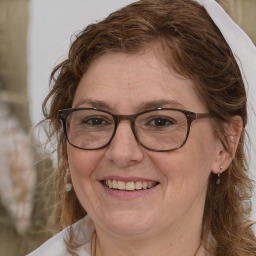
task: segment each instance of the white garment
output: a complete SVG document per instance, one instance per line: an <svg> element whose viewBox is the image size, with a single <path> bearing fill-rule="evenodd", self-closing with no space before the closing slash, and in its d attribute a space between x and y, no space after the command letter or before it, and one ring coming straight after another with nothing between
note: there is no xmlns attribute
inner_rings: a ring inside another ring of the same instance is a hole
<svg viewBox="0 0 256 256"><path fill-rule="evenodd" d="M69 236L68 233L69 227L68 227L47 241L37 249L28 255L27 256L67 256L71 255L67 252L67 247L65 243L65 240L67 240ZM72 225L74 231L82 245L80 246L76 252L79 256L91 256L91 241L92 235L95 229L94 224L91 218L90 218L88 214L87 216Z"/></svg>

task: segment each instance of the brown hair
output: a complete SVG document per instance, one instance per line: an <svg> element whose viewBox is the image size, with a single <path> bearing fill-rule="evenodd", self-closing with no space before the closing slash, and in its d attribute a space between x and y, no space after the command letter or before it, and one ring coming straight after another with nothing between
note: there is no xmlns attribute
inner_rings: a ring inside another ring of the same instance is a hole
<svg viewBox="0 0 256 256"><path fill-rule="evenodd" d="M68 58L57 66L51 74L52 88L43 105L45 119L50 121L49 138L56 137L57 141L58 162L57 177L57 199L60 205L58 215L61 220L62 228L72 224L86 215L74 191L63 193L64 187L63 181L67 164L66 142L58 118L58 110L71 107L78 83L92 62L97 58L107 52L121 52L132 54L155 44L160 45L167 65L172 65L177 72L192 80L196 86L196 90L212 115L214 128L217 134L228 151L228 144L226 138L225 124L229 122L231 116L240 115L245 126L247 121L246 100L246 95L240 71L231 50L220 32L203 7L191 0L142 0L129 5L112 14L102 21L88 26L77 36L71 46ZM243 130L237 150L230 166L222 175L222 183L216 187L216 178L212 173L209 180L203 223L202 238L208 250L219 256L248 256L256 255L256 239L251 229L252 223L249 219L251 204L252 181L248 177L248 171L244 149L244 143L245 131ZM71 232L70 240L68 244L72 255L76 254L70 249L75 247L75 235ZM206 242L210 234L216 242L210 245Z"/></svg>

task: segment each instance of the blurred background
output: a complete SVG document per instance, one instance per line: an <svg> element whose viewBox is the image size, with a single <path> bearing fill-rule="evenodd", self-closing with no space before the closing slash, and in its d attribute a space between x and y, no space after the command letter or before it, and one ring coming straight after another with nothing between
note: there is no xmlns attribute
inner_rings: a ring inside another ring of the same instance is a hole
<svg viewBox="0 0 256 256"><path fill-rule="evenodd" d="M130 0L72 0L0 0L0 256L23 256L40 245L55 232L48 227L48 221L53 212L53 198L50 185L53 169L52 159L44 151L39 142L45 138L36 132L30 136L31 128L43 118L41 108L42 102L49 89L48 81L50 73L54 66L66 57L70 43L71 37L87 25L103 18L112 11L134 1ZM233 18L248 34L256 44L256 0L220 0L219 2ZM254 202L253 217L256 221L256 202ZM252 171L256 178L256 170L253 166Z"/></svg>

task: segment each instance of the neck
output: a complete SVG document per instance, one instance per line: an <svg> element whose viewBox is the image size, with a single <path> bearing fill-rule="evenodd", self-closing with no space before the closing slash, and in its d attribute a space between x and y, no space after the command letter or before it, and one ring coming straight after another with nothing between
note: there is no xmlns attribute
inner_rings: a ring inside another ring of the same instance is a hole
<svg viewBox="0 0 256 256"><path fill-rule="evenodd" d="M201 231L196 235L188 234L188 232L179 237L175 237L171 238L166 234L162 234L152 239L149 238L145 239L137 237L133 239L121 239L116 237L106 236L108 237L102 236L100 231L98 236L95 232L95 234L92 245L92 256L110 256L114 255L125 256L176 256L184 255L182 256L205 256L204 251L201 245Z"/></svg>

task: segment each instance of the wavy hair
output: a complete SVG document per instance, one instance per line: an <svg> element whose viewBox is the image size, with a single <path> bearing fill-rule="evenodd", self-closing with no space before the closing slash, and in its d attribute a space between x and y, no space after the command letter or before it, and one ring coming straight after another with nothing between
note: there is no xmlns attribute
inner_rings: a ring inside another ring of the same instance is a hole
<svg viewBox="0 0 256 256"><path fill-rule="evenodd" d="M95 59L108 52L121 52L129 54L133 54L156 44L160 46L162 54L158 58L164 58L166 65L171 67L180 74L194 82L196 91L209 110L213 117L213 124L216 134L220 139L227 150L229 150L225 125L230 122L230 117L238 115L242 118L244 127L247 123L246 94L241 74L236 61L229 46L218 29L202 6L192 0L142 0L131 4L113 13L103 20L97 23L89 25L76 36L70 48L68 58L55 67L51 75L51 90L43 104L44 119L49 121L48 130L49 139L57 138L58 167L56 173L56 197L59 204L57 215L61 228L68 226L85 216L86 212L81 205L74 191L63 193L65 185L63 181L67 164L66 141L58 117L58 110L71 107L78 84L81 78ZM246 133L244 128L243 130L237 150L229 167L222 175L222 183L216 187L216 175L210 174L204 212L202 238L205 248L216 256L256 256L256 238L251 228L254 222L250 221L252 182L248 176L248 168L244 151L245 145L244 141ZM70 232L70 239L67 243L71 254L76 256L75 249L78 245L74 232ZM216 243L209 244L208 239L210 235Z"/></svg>

